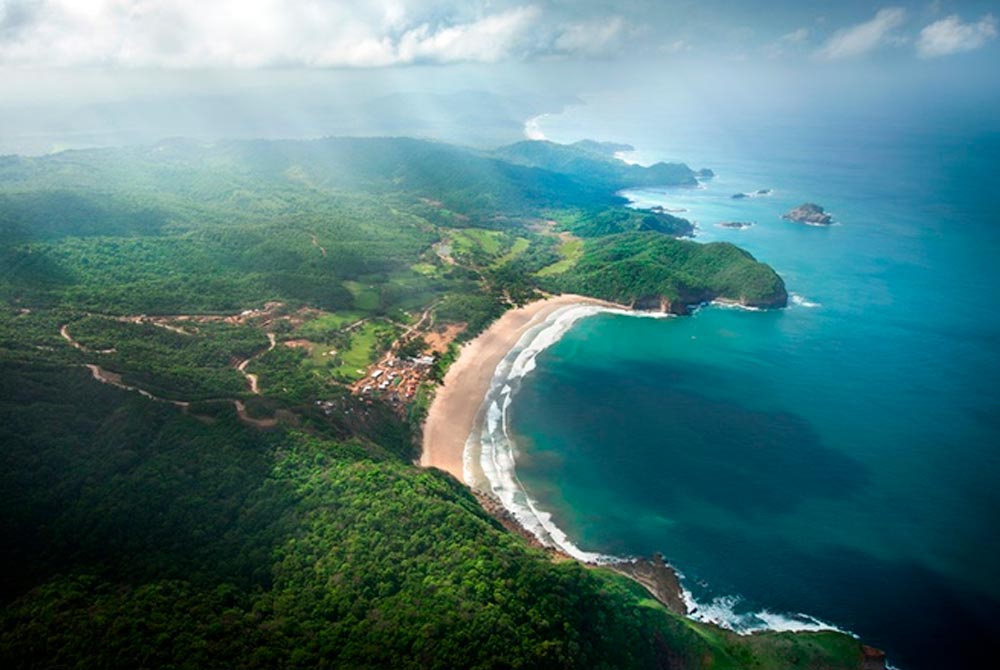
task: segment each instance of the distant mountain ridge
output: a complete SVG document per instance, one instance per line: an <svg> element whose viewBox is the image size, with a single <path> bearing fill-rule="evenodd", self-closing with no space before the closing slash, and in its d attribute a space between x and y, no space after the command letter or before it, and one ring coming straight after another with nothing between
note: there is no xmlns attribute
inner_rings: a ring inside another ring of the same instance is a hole
<svg viewBox="0 0 1000 670"><path fill-rule="evenodd" d="M631 187L678 186L697 186L699 177L711 177L711 171L695 171L685 164L660 162L648 166L627 163L616 157L616 153L634 149L629 145L596 142L592 140L584 140L568 146L545 140L527 140L495 149L491 154L511 163L543 169L600 183L613 191Z"/></svg>

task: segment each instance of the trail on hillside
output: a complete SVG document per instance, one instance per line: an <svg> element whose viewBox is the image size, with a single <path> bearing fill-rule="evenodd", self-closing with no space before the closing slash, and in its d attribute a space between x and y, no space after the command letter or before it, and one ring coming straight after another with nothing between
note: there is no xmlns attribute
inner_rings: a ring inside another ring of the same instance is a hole
<svg viewBox="0 0 1000 670"><path fill-rule="evenodd" d="M91 372L94 379L102 383L111 385L123 390L136 393L155 402L170 404L186 412L189 410L192 401L173 400L158 396L145 389L125 383L119 374L105 370L96 364L84 364ZM240 420L258 428L271 428L277 426L277 418L258 419L250 416L243 401L238 399L230 398L220 398L203 401L232 402Z"/></svg>
<svg viewBox="0 0 1000 670"><path fill-rule="evenodd" d="M311 239L313 246L317 247L325 259L327 256L327 250L322 246L318 243L318 239L316 233L310 233Z"/></svg>
<svg viewBox="0 0 1000 670"><path fill-rule="evenodd" d="M256 395L260 395L258 374L245 372L249 363L275 348L277 342L275 333L269 332L265 335L267 335L269 342L269 346L257 353L242 361L235 366L237 370L247 379L249 386L251 392Z"/></svg>
<svg viewBox="0 0 1000 670"><path fill-rule="evenodd" d="M69 324L67 323L60 328L60 336L72 346L78 350L86 353L107 354L111 354L116 352L116 348L94 350L87 347L73 338L68 330Z"/></svg>

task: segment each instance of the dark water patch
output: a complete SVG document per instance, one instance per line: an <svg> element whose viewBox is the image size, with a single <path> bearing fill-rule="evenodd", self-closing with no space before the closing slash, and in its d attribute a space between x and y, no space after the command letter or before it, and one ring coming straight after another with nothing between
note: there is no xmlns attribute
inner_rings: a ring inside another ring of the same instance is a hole
<svg viewBox="0 0 1000 670"><path fill-rule="evenodd" d="M623 504L631 502L653 509L672 509L682 497L696 498L742 518L790 510L807 499L847 497L863 486L867 479L863 466L850 457L826 446L804 418L790 412L755 409L741 403L720 400L690 389L688 383L691 371L680 365L626 363L611 370L565 360L547 368L521 390L514 419L520 431L535 438L519 468L534 481L591 481L624 496ZM729 375L729 384L745 382L747 395L755 392L750 379L738 380Z"/></svg>
<svg viewBox="0 0 1000 670"><path fill-rule="evenodd" d="M867 643L887 649L892 663L904 670L987 667L981 661L993 654L1000 630L1000 602L969 587L962 587L914 561L885 560L871 554L838 546L823 547L815 551L804 551L772 535L764 542L729 531L722 532L700 527L686 527L679 532L690 542L717 547L716 555L697 568L702 571L729 571L740 583L743 609L753 610L765 607L772 611L807 612L860 635ZM718 583L726 579L712 579L713 591L722 592ZM739 552L738 570L732 561L734 547Z"/></svg>

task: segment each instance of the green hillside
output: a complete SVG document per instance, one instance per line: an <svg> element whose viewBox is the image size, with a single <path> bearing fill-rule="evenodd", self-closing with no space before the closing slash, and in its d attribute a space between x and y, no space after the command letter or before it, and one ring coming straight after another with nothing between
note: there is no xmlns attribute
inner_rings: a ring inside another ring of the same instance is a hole
<svg viewBox="0 0 1000 670"><path fill-rule="evenodd" d="M784 286L771 269L734 247L675 240L686 222L626 209L602 177L591 180L567 167L533 168L460 147L407 139L330 139L311 142L171 142L145 147L69 152L38 158L0 157L0 534L0 664L9 668L436 668L854 668L861 662L860 642L837 633L739 636L667 613L638 584L609 571L554 559L501 527L450 475L413 466L422 413L461 339L471 337L512 306L550 291L573 290L621 301L721 297L753 304L780 304ZM387 356L410 357L426 352L431 361L405 394L401 379L374 390L362 388L370 366Z"/></svg>

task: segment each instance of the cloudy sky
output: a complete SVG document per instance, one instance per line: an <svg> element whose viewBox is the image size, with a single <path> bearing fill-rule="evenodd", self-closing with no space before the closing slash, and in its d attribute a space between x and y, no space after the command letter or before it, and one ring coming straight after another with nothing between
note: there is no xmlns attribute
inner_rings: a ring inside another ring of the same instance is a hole
<svg viewBox="0 0 1000 670"><path fill-rule="evenodd" d="M982 49L996 49L996 2L933 2L874 5L867 1L734 3L714 1L486 0L0 0L0 63L4 67L80 68L85 67L190 69L209 68L377 68L416 64L491 63L559 58L665 58L688 53L740 59L808 58L826 62L860 58L911 57L921 59L944 58Z"/></svg>
<svg viewBox="0 0 1000 670"><path fill-rule="evenodd" d="M0 0L0 120L10 128L26 120L40 123L35 106L144 98L269 90L287 100L323 91L328 105L402 91L500 90L528 95L593 96L607 91L612 79L622 85L690 86L755 87L777 99L799 86L833 91L846 100L863 88L876 92L900 89L899 97L951 87L966 91L998 90L995 62L1000 62L1000 0L929 0L925 2L850 0L807 2L792 0L746 3L715 0ZM18 120L8 113L21 108Z"/></svg>

